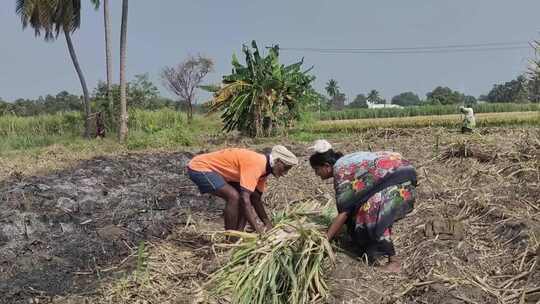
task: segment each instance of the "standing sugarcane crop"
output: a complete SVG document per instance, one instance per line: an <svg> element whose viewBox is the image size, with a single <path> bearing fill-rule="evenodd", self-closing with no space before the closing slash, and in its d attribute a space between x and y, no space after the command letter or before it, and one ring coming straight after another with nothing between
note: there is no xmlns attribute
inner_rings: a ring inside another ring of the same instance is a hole
<svg viewBox="0 0 540 304"><path fill-rule="evenodd" d="M281 145L277 145L272 148L271 153L266 155L245 149L232 148L196 156L188 164L188 173L190 178L198 187L201 193L208 193L223 198L227 203L224 211L225 225L225 230L243 230L247 220L254 229L259 233L273 228L261 200L261 196L266 187L267 176L271 174L277 177L285 175L293 166L298 164L298 160L294 154ZM257 215L263 223L264 227L256 222Z"/></svg>
<svg viewBox="0 0 540 304"><path fill-rule="evenodd" d="M394 152L357 152L346 155L334 151L330 143L325 140L317 140L312 148L315 152L310 158L310 163L316 174L323 179L333 178L336 195L336 204L338 212L327 232L327 237L330 241L339 233L343 225L347 224L350 236L360 255L366 255L371 264L380 256L388 256L388 262L383 270L393 272L399 272L401 268L400 262L396 254L391 238L392 226L394 222L402 218L412 210L416 194L416 172L413 166L398 153Z"/></svg>

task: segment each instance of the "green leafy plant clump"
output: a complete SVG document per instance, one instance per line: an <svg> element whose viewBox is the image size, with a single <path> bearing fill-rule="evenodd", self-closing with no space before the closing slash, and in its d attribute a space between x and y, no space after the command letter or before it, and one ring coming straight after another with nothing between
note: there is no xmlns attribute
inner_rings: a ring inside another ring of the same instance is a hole
<svg viewBox="0 0 540 304"><path fill-rule="evenodd" d="M230 75L223 76L222 85L218 87L206 86L205 89L214 92L214 97L209 103L209 111L214 112L221 112L225 131L237 130L252 137L261 137L273 135L288 128L298 119L303 105L315 99L314 91L311 85L315 77L309 74L310 69L301 71L303 60L287 66L279 63L279 49L277 45L270 48L266 57L262 57L254 40L251 45L253 50L244 45L243 50L246 59L246 65L241 64L234 54L232 60L233 70Z"/></svg>

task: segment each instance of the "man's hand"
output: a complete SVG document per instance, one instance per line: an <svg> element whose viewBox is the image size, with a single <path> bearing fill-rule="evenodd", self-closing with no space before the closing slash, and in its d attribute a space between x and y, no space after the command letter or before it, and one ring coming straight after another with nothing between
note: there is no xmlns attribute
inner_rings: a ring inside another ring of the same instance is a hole
<svg viewBox="0 0 540 304"><path fill-rule="evenodd" d="M253 207L256 213L259 218L263 223L266 231L270 230L273 227L271 221L268 216L266 212L263 204L261 198L261 194L256 191L251 194L251 195L250 199Z"/></svg>
<svg viewBox="0 0 540 304"><path fill-rule="evenodd" d="M250 193L245 191L242 191L241 196L242 194L242 199L241 201L243 205L244 211L244 216L245 214L247 220L250 224L256 231L258 233L263 233L265 227L259 224L256 219L257 215L252 205L250 198Z"/></svg>

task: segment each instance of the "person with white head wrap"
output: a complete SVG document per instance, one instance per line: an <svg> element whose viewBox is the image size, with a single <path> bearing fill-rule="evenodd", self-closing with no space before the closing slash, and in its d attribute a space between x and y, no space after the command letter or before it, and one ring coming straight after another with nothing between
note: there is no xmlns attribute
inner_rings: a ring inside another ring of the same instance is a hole
<svg viewBox="0 0 540 304"><path fill-rule="evenodd" d="M281 145L275 145L272 149L270 154L271 160L271 166L274 167L275 160L280 160L284 164L288 166L294 166L298 164L298 160L296 156L285 147Z"/></svg>
<svg viewBox="0 0 540 304"><path fill-rule="evenodd" d="M309 147L310 150L312 150L317 153L324 153L332 149L332 146L327 140L323 139L319 139L314 142L313 146Z"/></svg>
<svg viewBox="0 0 540 304"><path fill-rule="evenodd" d="M272 225L263 205L261 199L262 192L266 191L266 182L268 175L272 174L277 177L283 176L294 166L298 164L298 160L295 155L282 145L275 145L269 154L262 154L251 150L234 148L198 155L188 163L187 168L189 177L198 187L201 193L209 193L227 200L224 213L225 221L225 229L236 230L243 230L247 222L258 232L262 232L266 229L270 229ZM264 226L260 225L257 221L257 217L263 222Z"/></svg>
<svg viewBox="0 0 540 304"><path fill-rule="evenodd" d="M460 112L464 115L461 132L463 133L472 132L476 125L474 113L473 109L469 107L460 106L459 108Z"/></svg>

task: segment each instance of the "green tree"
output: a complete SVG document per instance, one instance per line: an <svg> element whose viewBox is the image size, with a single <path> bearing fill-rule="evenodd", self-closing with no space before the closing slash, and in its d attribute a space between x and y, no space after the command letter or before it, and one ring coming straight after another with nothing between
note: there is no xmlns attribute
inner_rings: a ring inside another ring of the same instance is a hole
<svg viewBox="0 0 540 304"><path fill-rule="evenodd" d="M483 94L479 95L479 96L477 100L479 101L486 102L488 97L487 96L486 94Z"/></svg>
<svg viewBox="0 0 540 304"><path fill-rule="evenodd" d="M46 96L43 104L45 109L45 113L53 114L58 112L81 111L83 106L80 96L70 94L66 91L62 91L54 96L48 95Z"/></svg>
<svg viewBox="0 0 540 304"><path fill-rule="evenodd" d="M420 99L415 93L411 92L404 92L394 96L391 100L391 104L394 104L402 106L415 106L420 105L422 101Z"/></svg>
<svg viewBox="0 0 540 304"><path fill-rule="evenodd" d="M8 113L9 109L9 104L6 102L0 97L0 116L5 115Z"/></svg>
<svg viewBox="0 0 540 304"><path fill-rule="evenodd" d="M89 122L90 106L89 95L85 79L76 54L70 35L80 28L81 14L81 0L56 0L52 1L34 0L16 0L16 12L20 17L24 29L29 25L34 29L35 36L39 36L43 31L45 41L54 41L59 35L61 31L64 35L70 55L80 81L84 97L85 121L85 137L90 137L90 126Z"/></svg>
<svg viewBox="0 0 540 304"><path fill-rule="evenodd" d="M119 123L118 138L120 142L124 142L126 140L128 131L127 96L126 93L127 90L126 73L126 64L127 42L127 33L128 11L128 0L122 0L122 13L121 24L120 47L120 116Z"/></svg>
<svg viewBox="0 0 540 304"><path fill-rule="evenodd" d="M330 79L327 83L325 89L331 99L332 98L336 96L340 93L340 89L336 80L332 79Z"/></svg>
<svg viewBox="0 0 540 304"><path fill-rule="evenodd" d="M459 104L464 102L465 97L461 92L455 91L447 87L443 87L439 86L432 91L426 94L427 98L427 102L431 104L439 104L444 105Z"/></svg>
<svg viewBox="0 0 540 304"><path fill-rule="evenodd" d="M503 84L495 84L492 89L487 95L487 101L494 103L524 103L528 102L527 80L522 74L515 79L510 81Z"/></svg>
<svg viewBox="0 0 540 304"><path fill-rule="evenodd" d="M23 116L30 116L42 114L52 114L60 112L78 111L82 111L83 107L83 104L81 96L71 94L66 91L62 91L55 95L46 95L45 97L41 96L34 100L30 99L18 99L11 103L4 102L0 101L1 108L0 115L9 113L14 115Z"/></svg>
<svg viewBox="0 0 540 304"><path fill-rule="evenodd" d="M135 107L145 109L149 109L152 107L152 103L159 99L159 90L155 84L151 82L147 73L143 74L135 75L135 80L128 84L128 105L131 107Z"/></svg>
<svg viewBox="0 0 540 304"><path fill-rule="evenodd" d="M349 108L368 108L367 99L365 95L363 94L358 94L353 101L349 104L348 105Z"/></svg>
<svg viewBox="0 0 540 304"><path fill-rule="evenodd" d="M165 107L178 108L177 103L168 98L163 97L161 96L157 87L149 78L148 73L143 74L134 75L134 80L126 83L127 91L127 104L129 108L134 108L150 110L155 110ZM101 80L93 91L92 99L95 100L97 109L95 110L102 111L107 110L108 106L108 93L107 84ZM120 90L118 83L111 86L111 95L115 100L119 100ZM115 104L113 108L113 115L120 112L120 104Z"/></svg>
<svg viewBox="0 0 540 304"><path fill-rule="evenodd" d="M254 137L269 136L290 126L298 117L303 104L315 98L311 85L315 77L308 74L311 69L300 71L304 60L287 66L279 63L279 49L277 45L269 48L267 56L262 57L256 43L252 40L251 49L244 45L243 50L246 60L246 65L241 64L234 54L232 60L233 70L230 75L223 76L222 86L214 93L214 97L210 102L210 112L221 111L224 124L224 130L228 131L237 130Z"/></svg>
<svg viewBox="0 0 540 304"><path fill-rule="evenodd" d="M378 91L374 89L368 93L367 99L367 103L368 102L372 104L384 104L386 103L385 99L381 98Z"/></svg>
<svg viewBox="0 0 540 304"><path fill-rule="evenodd" d="M337 81L333 79L330 79L327 83L325 89L328 94L330 98L330 104L333 109L340 110L344 108L345 104L346 97L345 94L341 93Z"/></svg>

